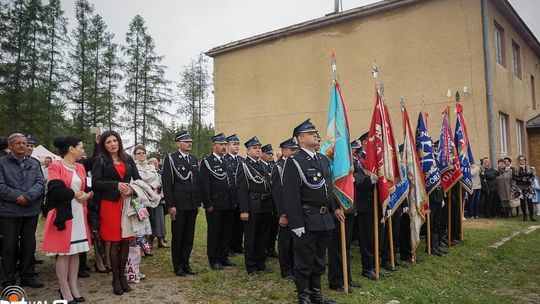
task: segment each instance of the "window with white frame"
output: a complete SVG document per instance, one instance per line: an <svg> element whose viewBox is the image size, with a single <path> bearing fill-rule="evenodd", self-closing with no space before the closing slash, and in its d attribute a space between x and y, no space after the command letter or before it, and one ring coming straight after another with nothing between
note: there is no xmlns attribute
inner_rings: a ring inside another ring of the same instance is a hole
<svg viewBox="0 0 540 304"><path fill-rule="evenodd" d="M522 78L521 69L521 52L519 44L518 44L514 41L512 41L512 50L513 66L513 70L514 76L515 76L520 79Z"/></svg>
<svg viewBox="0 0 540 304"><path fill-rule="evenodd" d="M524 154L524 125L523 121L520 120L516 120L516 142L518 156Z"/></svg>
<svg viewBox="0 0 540 304"><path fill-rule="evenodd" d="M503 66L506 66L505 55L505 48L504 29L499 24L495 22L495 28L494 26L495 36L495 58L496 62L497 62Z"/></svg>
<svg viewBox="0 0 540 304"><path fill-rule="evenodd" d="M500 153L506 155L510 154L509 153L508 144L508 115L505 114L501 112L499 114L500 142Z"/></svg>

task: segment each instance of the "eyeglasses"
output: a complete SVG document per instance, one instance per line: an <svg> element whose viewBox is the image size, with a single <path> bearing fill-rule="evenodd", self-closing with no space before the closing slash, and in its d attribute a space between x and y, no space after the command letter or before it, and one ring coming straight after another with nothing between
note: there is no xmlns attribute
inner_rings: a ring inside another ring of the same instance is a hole
<svg viewBox="0 0 540 304"><path fill-rule="evenodd" d="M139 155L143 155L147 153L144 151L139 151L141 152L137 152L134 154Z"/></svg>

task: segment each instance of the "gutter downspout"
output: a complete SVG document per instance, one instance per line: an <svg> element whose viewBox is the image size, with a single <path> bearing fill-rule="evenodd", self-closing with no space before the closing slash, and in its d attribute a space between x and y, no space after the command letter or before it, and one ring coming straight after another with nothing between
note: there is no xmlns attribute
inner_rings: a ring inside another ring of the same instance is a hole
<svg viewBox="0 0 540 304"><path fill-rule="evenodd" d="M496 150L495 129L494 96L493 73L493 67L490 60L490 55L491 53L489 39L489 29L488 0L481 0L482 21L483 39L484 58L485 70L486 91L487 103L488 125L489 153L492 165L496 163Z"/></svg>

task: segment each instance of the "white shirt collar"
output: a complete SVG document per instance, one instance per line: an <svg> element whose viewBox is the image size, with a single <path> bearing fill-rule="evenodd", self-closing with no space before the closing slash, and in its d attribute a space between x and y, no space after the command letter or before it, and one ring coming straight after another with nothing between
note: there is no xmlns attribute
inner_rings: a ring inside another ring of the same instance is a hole
<svg viewBox="0 0 540 304"><path fill-rule="evenodd" d="M247 157L251 159L252 161L256 162L259 161L254 159L248 155Z"/></svg>
<svg viewBox="0 0 540 304"><path fill-rule="evenodd" d="M266 165L268 166L268 163L261 159L260 161Z"/></svg>
<svg viewBox="0 0 540 304"><path fill-rule="evenodd" d="M315 153L306 149L302 147L300 148L303 149L310 157L314 158L315 154Z"/></svg>
<svg viewBox="0 0 540 304"><path fill-rule="evenodd" d="M234 158L232 159L236 159L237 157L238 156L230 153L227 153L232 157Z"/></svg>
<svg viewBox="0 0 540 304"><path fill-rule="evenodd" d="M186 157L190 156L188 155L190 154L187 154L183 153L180 149L179 151L180 155L185 158Z"/></svg>
<svg viewBox="0 0 540 304"><path fill-rule="evenodd" d="M218 161L222 161L222 157L218 155L214 152L212 153L215 158L217 158Z"/></svg>

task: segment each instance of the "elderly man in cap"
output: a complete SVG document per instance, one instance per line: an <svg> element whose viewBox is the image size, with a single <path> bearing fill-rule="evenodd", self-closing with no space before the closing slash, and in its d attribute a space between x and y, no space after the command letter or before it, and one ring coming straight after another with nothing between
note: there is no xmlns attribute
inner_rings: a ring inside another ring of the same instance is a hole
<svg viewBox="0 0 540 304"><path fill-rule="evenodd" d="M237 179L238 194L240 209L240 217L245 223L245 233L244 252L246 271L251 275L259 275L266 272L271 272L266 266L266 255L265 251L270 233L273 206L271 192L270 174L266 166L260 162L261 150L261 144L257 137L253 137L244 144L247 149L247 156L246 161L241 163L238 168Z"/></svg>
<svg viewBox="0 0 540 304"><path fill-rule="evenodd" d="M17 269L17 261L20 261L19 275L20 279L20 286L26 286L35 288L44 287L43 283L37 281L33 276L34 256L36 245L35 235L40 209L40 200L44 194L45 182L40 167L39 161L27 155L27 138L22 134L16 133L9 136L8 143L11 152L6 156L0 158L0 218L2 223L3 243L1 265L1 272L2 286L6 287L15 284Z"/></svg>
<svg viewBox="0 0 540 304"><path fill-rule="evenodd" d="M294 235L294 273L297 295L299 303L336 303L323 296L321 289L321 277L325 271L325 256L326 250L331 240L332 232L335 228L334 217L341 221L345 221L345 216L334 201L332 175L328 160L323 155L316 152L316 147L320 144L316 128L308 119L294 129L293 135L298 141L300 147L299 151L285 162L283 177L283 203L289 224Z"/></svg>
<svg viewBox="0 0 540 304"><path fill-rule="evenodd" d="M203 205L206 211L206 218L208 227L207 234L207 253L210 265L213 270L221 270L225 266L234 266L233 262L229 260L228 256L232 234L232 229L237 207L235 203L232 199L232 190L234 186L234 180L228 169L228 163L225 158L227 141L223 133L221 133L212 137L213 144L212 148L214 152L201 162L200 174L199 176L201 197Z"/></svg>
<svg viewBox="0 0 540 304"><path fill-rule="evenodd" d="M193 246L196 219L200 202L198 179L198 162L195 156L189 155L192 148L192 139L187 131L183 131L175 135L175 139L178 151L165 157L164 161L162 179L162 184L165 203L171 218L172 244L171 249L174 272L178 276L194 275L198 274L190 268L189 260Z"/></svg>
<svg viewBox="0 0 540 304"><path fill-rule="evenodd" d="M277 214L279 218L278 222L279 226L278 241L278 252L281 275L282 277L291 281L294 281L293 269L294 263L294 244L285 209L283 202L283 183L282 185L283 170L286 160L298 151L298 147L293 137L280 144L281 156L274 167L271 173L272 179L272 191L273 199Z"/></svg>
<svg viewBox="0 0 540 304"><path fill-rule="evenodd" d="M240 163L245 160L242 156L238 155L240 145L240 141L236 134L232 134L226 138L227 142L227 153L224 157L228 163L228 169L230 178L232 178L232 184L234 185L232 195L232 200L235 205L239 206L238 202L238 198L236 184L236 176L239 162ZM243 253L243 239L244 231L243 222L238 215L238 207L237 207L236 211L236 215L233 220L232 237L229 250L230 257L236 253Z"/></svg>

